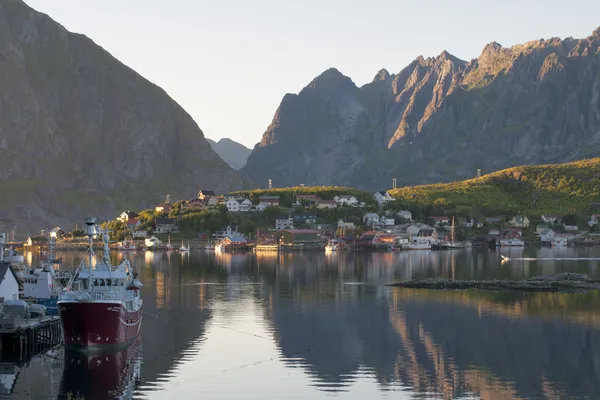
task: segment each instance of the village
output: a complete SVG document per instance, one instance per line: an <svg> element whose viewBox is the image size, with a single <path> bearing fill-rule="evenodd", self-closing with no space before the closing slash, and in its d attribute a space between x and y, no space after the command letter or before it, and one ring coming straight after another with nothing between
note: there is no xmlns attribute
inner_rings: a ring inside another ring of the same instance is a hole
<svg viewBox="0 0 600 400"><path fill-rule="evenodd" d="M557 246L596 244L600 214L592 214L584 226L579 226L569 215L547 214L531 221L526 215L508 215L479 218L444 215L425 216L412 210L400 209L397 200L386 191L378 191L372 194L344 194L331 191L323 195L307 193L307 188L303 188L302 193L248 195L239 193L218 195L212 190L200 190L193 199L172 201L169 195L152 209L141 211L123 211L115 220L104 223L112 232L112 248L120 250L146 249L151 250L167 250L195 248L226 250L286 251L311 249L335 251L348 249L363 250L420 250L453 249L473 246L505 246L518 247L535 244ZM29 237L23 247L43 247L51 234L58 238L57 246L61 249L85 249L82 232L76 229L70 231L58 227L42 231L40 235Z"/></svg>

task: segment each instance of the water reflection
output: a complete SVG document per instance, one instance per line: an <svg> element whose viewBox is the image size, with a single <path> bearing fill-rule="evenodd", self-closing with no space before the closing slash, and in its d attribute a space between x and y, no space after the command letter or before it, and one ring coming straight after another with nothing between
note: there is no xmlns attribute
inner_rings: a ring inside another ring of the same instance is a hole
<svg viewBox="0 0 600 400"><path fill-rule="evenodd" d="M459 279L513 279L565 270L583 272L600 279L595 261L514 260L501 264L500 250L476 249L462 251L418 251L399 253L280 254L274 253L240 254L205 252L178 253L136 252L127 255L144 283L143 365L122 361L130 355L101 360L63 357L51 359L40 357L19 368L17 379L7 366L6 382L15 381L13 395L27 391L42 393L58 379L61 393L89 393L96 384L98 393L107 393L108 389L151 397L197 397L241 398L251 392L262 398L324 398L335 393L350 398L377 398L391 391L418 398L539 398L600 397L600 355L600 295L595 292L580 294L521 294L471 291L441 292L393 289L383 285L394 281L431 276L444 276ZM511 257L548 258L557 255L589 257L600 254L598 249L524 249L510 250ZM102 369L107 364L132 376L133 387ZM28 390L22 376L30 378L45 377ZM79 253L64 254L66 265L80 257ZM71 365L86 365L81 379Z"/></svg>
<svg viewBox="0 0 600 400"><path fill-rule="evenodd" d="M135 390L140 384L140 379L142 359L142 341L140 336L126 348L116 351L89 354L77 351L66 351L64 357L64 368L60 391L61 396L66 397L89 399L127 399L132 398Z"/></svg>

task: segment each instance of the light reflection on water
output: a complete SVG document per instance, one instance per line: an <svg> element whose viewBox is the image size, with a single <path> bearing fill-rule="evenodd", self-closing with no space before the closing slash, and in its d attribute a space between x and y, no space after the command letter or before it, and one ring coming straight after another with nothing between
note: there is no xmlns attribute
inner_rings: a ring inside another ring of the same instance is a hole
<svg viewBox="0 0 600 400"><path fill-rule="evenodd" d="M514 279L566 270L581 272L600 278L597 261L558 261L514 260L501 264L498 250L474 249L465 251L341 254L241 254L138 252L128 254L142 281L145 314L139 347L99 361L123 373L112 375L98 366L98 359L78 361L89 368L65 368L65 362L72 362L60 347L23 365L2 363L2 382L11 398L58 398L60 393L81 393L86 398L130 397L127 382L135 386L135 398L320 398L337 397L355 399L384 397L403 398L554 398L599 396L600 342L600 299L597 293L569 294L537 293L529 294L471 291L434 292L384 287L393 281L438 276L460 279ZM600 249L514 249L500 251L511 257L599 257ZM63 253L65 266L76 265L83 253ZM25 259L35 262L40 256L33 254ZM120 260L124 254L113 253L115 261Z"/></svg>

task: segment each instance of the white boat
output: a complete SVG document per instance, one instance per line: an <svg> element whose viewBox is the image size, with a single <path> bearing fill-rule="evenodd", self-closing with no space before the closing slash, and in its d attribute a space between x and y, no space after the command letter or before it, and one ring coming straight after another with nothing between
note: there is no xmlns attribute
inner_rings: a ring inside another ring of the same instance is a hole
<svg viewBox="0 0 600 400"><path fill-rule="evenodd" d="M168 240L168 242L166 246L165 245L165 249L168 251L170 251L174 250L174 246L171 243L171 238L169 235Z"/></svg>
<svg viewBox="0 0 600 400"><path fill-rule="evenodd" d="M325 247L325 251L328 252L335 252L341 250L345 250L346 248L346 244L343 240L334 238L334 239L329 240L326 246Z"/></svg>
<svg viewBox="0 0 600 400"><path fill-rule="evenodd" d="M4 256L3 261L9 262L12 263L24 263L24 256L17 253L17 252L12 246L4 250Z"/></svg>
<svg viewBox="0 0 600 400"><path fill-rule="evenodd" d="M118 243L118 247L117 245L119 251L130 251L137 250L137 245L134 240L130 239Z"/></svg>
<svg viewBox="0 0 600 400"><path fill-rule="evenodd" d="M410 241L409 242L409 243L403 245L403 249L410 250L430 250L431 248L431 243L427 240L418 239L414 239Z"/></svg>
<svg viewBox="0 0 600 400"><path fill-rule="evenodd" d="M500 246L503 247L522 247L524 246L524 242L518 239L513 239L506 239L500 240Z"/></svg>
<svg viewBox="0 0 600 400"><path fill-rule="evenodd" d="M62 263L62 260L58 260L54 258L55 235L54 232L48 240L49 247L47 260L38 267L33 267L20 273L23 284L23 290L21 293L23 299L33 301L46 307L48 315L58 315L57 302L59 296L61 292L73 275L70 271L55 271L54 265Z"/></svg>
<svg viewBox="0 0 600 400"><path fill-rule="evenodd" d="M179 249L182 252L186 252L190 251L190 247L189 240L187 246L185 246L183 240L182 241L181 245Z"/></svg>
<svg viewBox="0 0 600 400"><path fill-rule="evenodd" d="M564 247L568 245L568 242L566 238L559 237L555 237L551 242L551 246L554 247Z"/></svg>

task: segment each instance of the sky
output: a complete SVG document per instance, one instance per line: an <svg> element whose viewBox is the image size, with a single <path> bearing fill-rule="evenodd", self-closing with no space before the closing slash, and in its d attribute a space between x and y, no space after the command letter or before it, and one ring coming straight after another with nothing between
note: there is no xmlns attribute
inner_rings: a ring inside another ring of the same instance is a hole
<svg viewBox="0 0 600 400"><path fill-rule="evenodd" d="M478 56L486 43L495 41L505 46L550 37L588 37L600 24L600 0L506 0L502 1L472 0L301 0L168 0L24 0L33 8L47 14L71 31L85 34L120 60L163 89L190 113L208 138L228 137L251 148L259 141L285 94L298 92L324 70L334 66L358 85L369 83L382 67L396 74L418 56L435 56L445 50L462 59L469 60Z"/></svg>

